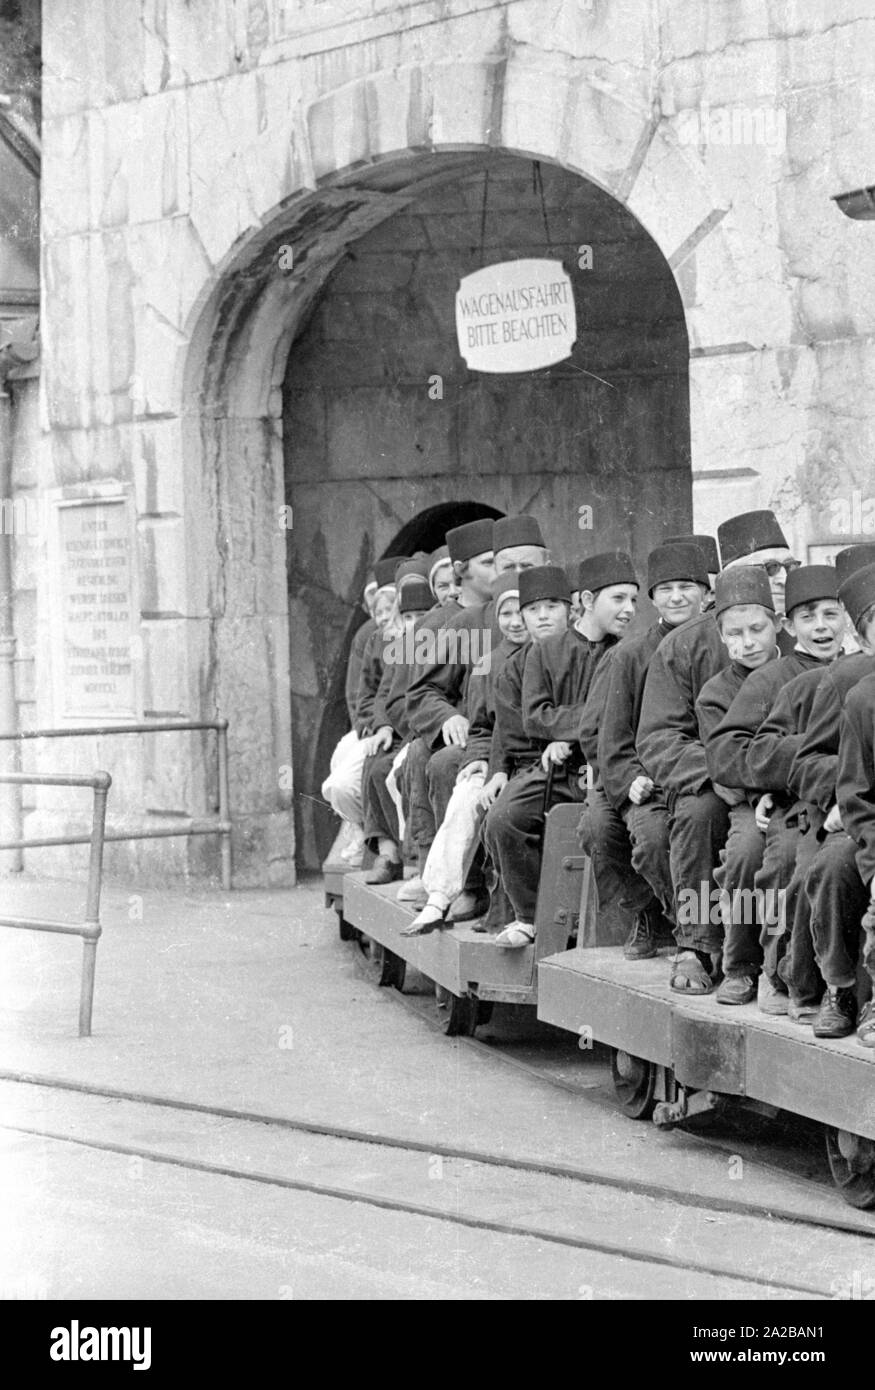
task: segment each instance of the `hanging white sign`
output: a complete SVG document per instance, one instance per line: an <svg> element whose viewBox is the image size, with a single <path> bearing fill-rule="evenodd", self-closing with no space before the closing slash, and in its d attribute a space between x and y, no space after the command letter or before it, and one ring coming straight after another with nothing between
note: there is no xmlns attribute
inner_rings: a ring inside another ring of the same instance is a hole
<svg viewBox="0 0 875 1390"><path fill-rule="evenodd" d="M571 354L576 338L576 315L571 280L560 262L546 259L521 259L489 266L461 279L456 295L456 323L459 349L468 367L481 372L508 373L529 371L561 362Z"/></svg>

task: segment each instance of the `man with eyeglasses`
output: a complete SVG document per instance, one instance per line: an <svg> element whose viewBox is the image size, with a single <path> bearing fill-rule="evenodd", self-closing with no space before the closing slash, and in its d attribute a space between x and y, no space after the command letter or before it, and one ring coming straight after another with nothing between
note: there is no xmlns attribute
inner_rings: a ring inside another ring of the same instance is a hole
<svg viewBox="0 0 875 1390"><path fill-rule="evenodd" d="M800 567L802 562L792 557L782 530L773 513L767 509L743 514L725 523L718 528L724 570L742 566L762 565L768 576L776 613L782 618L785 614L785 593L787 573ZM788 649L782 654L789 654L793 648L792 638L780 644ZM756 549L748 549L753 542L757 542Z"/></svg>

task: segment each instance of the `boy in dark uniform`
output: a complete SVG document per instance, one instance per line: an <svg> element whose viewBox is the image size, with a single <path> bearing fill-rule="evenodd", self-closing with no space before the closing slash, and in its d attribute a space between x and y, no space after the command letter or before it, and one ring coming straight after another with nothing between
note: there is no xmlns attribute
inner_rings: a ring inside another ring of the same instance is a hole
<svg viewBox="0 0 875 1390"><path fill-rule="evenodd" d="M732 826L721 870L724 907L731 902L731 912L725 919L726 933L723 958L724 979L716 996L721 1004L743 1004L756 997L761 966L765 976L760 1002L769 1012L786 1011L784 984L777 969L786 923L786 895L795 863L797 832L784 821L792 799L784 783L759 760L756 771L750 766L750 749L780 690L804 670L817 669L821 672L839 653L846 628L846 616L836 597L836 574L832 565L794 568L786 580L787 629L796 641L794 651L754 672L744 683L705 745L712 780L743 795L744 801L732 813Z"/></svg>
<svg viewBox="0 0 875 1390"><path fill-rule="evenodd" d="M591 784L579 829L582 846L592 859L601 907L617 896L634 921L624 952L628 960L654 957L663 913L672 911L667 810L637 757L635 741L646 672L652 653L668 633L699 615L709 587L703 553L693 544L681 542L659 546L648 556L648 592L659 620L640 635L625 638L609 651L597 669L581 718L579 741L591 772Z"/></svg>
<svg viewBox="0 0 875 1390"><path fill-rule="evenodd" d="M430 932L447 921L451 904L461 896L478 847L480 823L484 814L479 798L488 774L494 712L492 701L492 687L506 660L528 640L525 624L520 614L517 571L507 570L493 581L492 596L496 622L502 639L469 674L466 692L466 715L469 721L469 735L463 761L445 814L428 855L422 877L428 896L425 906L402 935L416 935Z"/></svg>
<svg viewBox="0 0 875 1390"><path fill-rule="evenodd" d="M670 854L676 906L682 892L688 905L691 894L708 908L692 921L687 907L683 926L679 921L675 932L679 951L672 965L671 988L680 993L708 993L713 987L712 971L722 952L722 932L719 922L712 922L709 905L714 895L713 871L728 830L728 807L712 788L694 704L705 682L730 663L711 611L666 637L652 656L646 679L636 745L643 767L666 798L669 815ZM792 564L783 533L772 511L755 511L735 517L718 527L718 544L726 567L778 565ZM774 580L783 597L783 582Z"/></svg>
<svg viewBox="0 0 875 1390"><path fill-rule="evenodd" d="M523 778L539 764L541 745L526 733L523 724L522 693L525 664L531 644L559 636L567 630L571 605L571 591L567 575L561 567L550 565L527 570L519 576L519 608L530 639L508 657L493 684L494 720L486 782L480 794L480 804L487 814L480 833L492 865L493 877L490 908L486 929L494 923L504 926L516 915L504 889L499 844L503 847L507 843L502 834L506 804Z"/></svg>
<svg viewBox="0 0 875 1390"><path fill-rule="evenodd" d="M468 723L463 710L464 681L468 670L465 663L432 662L415 664L406 692L407 716L413 735L402 774L411 812L411 830L419 859L420 875L401 886L398 899L423 904L427 896L420 876L440 822L447 808L467 739ZM461 625L472 629L464 610L476 611L475 627L488 601L494 573L491 519L480 519L449 530L446 541L460 587L458 611L450 606L436 610L436 617L420 624L420 630L427 627L434 636L435 655L440 655L440 636ZM458 637L444 637L447 651L452 651L451 642L459 642ZM440 749L448 755L433 761L433 754Z"/></svg>
<svg viewBox="0 0 875 1390"><path fill-rule="evenodd" d="M875 1016L871 999L857 1019L856 994L856 966L863 925L863 964L871 980L875 974L875 844L875 752L873 748L873 726L875 722L875 675L865 675L847 694L841 717L837 777L837 807L844 833L836 842L827 891L812 899L811 928L817 962L827 987L813 1030L818 1037L842 1037L856 1029L858 1040L866 1047L875 1046ZM871 652L875 646L875 564L855 571L839 591L864 648ZM849 859L845 839L853 846L856 875L849 871Z"/></svg>
<svg viewBox="0 0 875 1390"><path fill-rule="evenodd" d="M437 650L434 661L418 667L408 689L408 710L412 727L430 747L426 779L436 832L445 815L464 753L467 738L466 685L476 657L483 654L501 635L495 631L491 595L484 587L475 601L465 602L447 621L446 651ZM489 576L544 564L547 554L538 522L533 516L521 515L473 522L449 532L447 537L459 581L469 589L478 580L478 569L488 558ZM482 895L477 875L450 913L453 920L466 920L477 913ZM474 641L479 648L475 655L468 659ZM405 886L405 896L413 891L410 885ZM471 546L479 546L478 553L471 551Z"/></svg>
<svg viewBox="0 0 875 1390"><path fill-rule="evenodd" d="M842 655L826 669L807 698L802 685L818 673L799 676L782 694L788 696L798 686L800 706L799 730L787 775L787 786L796 797L800 829L794 873L787 898L792 901L792 929L789 949L779 969L789 988L789 1014L796 1022L811 1024L817 1014L825 986L815 960L811 929L812 901L817 915L830 916L853 847L842 828L836 800L836 785L840 719L846 696L862 677L875 671L875 657L864 651ZM848 547L834 557L840 595L845 581L857 570L875 562L875 543ZM833 889L836 863L843 866L837 875L838 889Z"/></svg>
<svg viewBox="0 0 875 1390"><path fill-rule="evenodd" d="M393 576L401 557L388 557L376 563L373 602L374 619L364 646L359 668L351 731L342 738L332 753L329 772L322 784L322 794L349 828L349 839L340 856L355 867L361 863L363 847L363 811L361 787L364 762L369 750L367 741L373 730L373 707L382 674L382 635L393 614L396 594ZM370 626L366 623L360 631Z"/></svg>
<svg viewBox="0 0 875 1390"><path fill-rule="evenodd" d="M369 750L364 765L362 780L365 842L377 855L372 871L365 880L370 883L391 882L403 872L397 811L386 782L396 752L407 732L403 720L403 701L393 701L394 718L402 717L402 723L397 727L388 711L388 700L393 678L401 663L389 661L392 645L430 610L433 596L424 574L413 568L414 563L398 567L398 601L401 635L393 634L383 646L387 659L373 709L374 731L367 741Z"/></svg>
<svg viewBox="0 0 875 1390"><path fill-rule="evenodd" d="M522 706L524 732L543 746L540 765L517 780L503 795L501 810L497 806L486 823L487 846L501 873L504 888L517 917L496 939L496 944L515 950L534 940L534 917L540 861L540 843L550 768L554 800L577 801L584 799L579 777L585 761L576 739L580 713L599 659L628 627L634 616L638 584L629 555L613 550L590 558L580 563L579 586L583 611L573 629L530 647L523 675Z"/></svg>
<svg viewBox="0 0 875 1390"><path fill-rule="evenodd" d="M696 545L704 558L706 570L708 574L708 592L704 601L702 611L709 611L713 606L715 581L721 567L716 538L706 534L696 533L666 537L662 544L667 545L680 543Z"/></svg>
<svg viewBox="0 0 875 1390"><path fill-rule="evenodd" d="M481 794L481 804L488 809L495 803L511 779L536 765L540 759L541 745L526 733L523 723L522 695L524 670L531 642L542 642L567 631L571 600L571 591L566 573L560 566L549 565L528 571L519 578L520 611L530 639L509 656L493 684L492 697L494 716L486 783Z"/></svg>
<svg viewBox="0 0 875 1390"><path fill-rule="evenodd" d="M359 678L364 650L368 640L376 628L373 615L378 586L375 575L370 575L365 585L362 597L362 606L368 615L366 621L356 630L351 644L345 682L345 698L351 725L354 720Z"/></svg>
<svg viewBox="0 0 875 1390"><path fill-rule="evenodd" d="M466 688L476 657L466 661L465 643L479 642L479 653L487 653L492 643L501 641L501 632L496 631L493 599L488 595L483 602L467 606L451 617L447 623L449 652L437 654L437 662L417 672L416 681L409 682L413 692L410 698L424 709L430 704L437 711L442 700L447 706L454 703L467 719ZM490 535L494 574L518 573L546 563L548 554L537 518L532 516L508 516L492 521ZM443 819L465 754L465 745L435 746L434 742L427 768L427 779L436 828ZM450 915L452 922L464 922L480 915L485 892L476 863L471 882L453 904ZM452 643L462 649L453 652Z"/></svg>
<svg viewBox="0 0 875 1390"><path fill-rule="evenodd" d="M429 567L428 580L436 601L440 606L458 600L458 588L453 563L450 557L448 547L444 544L436 549L429 558Z"/></svg>

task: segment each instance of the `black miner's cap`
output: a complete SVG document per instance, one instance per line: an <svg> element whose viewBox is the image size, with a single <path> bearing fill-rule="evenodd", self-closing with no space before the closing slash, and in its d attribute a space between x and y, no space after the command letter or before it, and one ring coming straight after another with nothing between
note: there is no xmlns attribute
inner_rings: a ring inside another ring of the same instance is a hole
<svg viewBox="0 0 875 1390"><path fill-rule="evenodd" d="M831 565L799 566L787 575L785 591L785 611L788 617L793 608L806 603L810 603L825 599L836 599L838 591L838 580L835 567Z"/></svg>
<svg viewBox="0 0 875 1390"><path fill-rule="evenodd" d="M688 543L695 544L702 553L705 563L705 567L710 574L716 574L721 568L718 548L715 538L706 534L686 534L667 537L662 544Z"/></svg>
<svg viewBox="0 0 875 1390"><path fill-rule="evenodd" d="M856 628L866 610L875 603L875 563L853 571L839 589L838 596L844 605L853 624Z"/></svg>
<svg viewBox="0 0 875 1390"><path fill-rule="evenodd" d="M774 613L774 602L768 576L762 566L752 565L724 571L717 576L714 589L715 599L713 611L715 618L730 607L744 605L761 605Z"/></svg>
<svg viewBox="0 0 875 1390"><path fill-rule="evenodd" d="M404 613L411 611L428 611L433 607L434 599L431 589L426 579L420 576L408 576L405 583L401 586L399 602L399 612Z"/></svg>
<svg viewBox="0 0 875 1390"><path fill-rule="evenodd" d="M717 535L722 563L724 568L733 560L743 558L759 550L774 548L788 549L787 541L774 513L769 508L740 514L719 525Z"/></svg>
<svg viewBox="0 0 875 1390"><path fill-rule="evenodd" d="M614 550L599 553L581 561L578 573L578 589L594 592L612 585L627 584L639 585L631 557L625 551Z"/></svg>
<svg viewBox="0 0 875 1390"><path fill-rule="evenodd" d="M493 521L487 518L472 521L451 529L446 534L446 541L451 559L461 563L475 556L491 552L493 548Z"/></svg>
<svg viewBox="0 0 875 1390"><path fill-rule="evenodd" d="M516 576L518 580L520 608L542 599L549 599L571 603L571 587L565 570L557 565L546 565L523 570Z"/></svg>
<svg viewBox="0 0 875 1390"><path fill-rule="evenodd" d="M513 547L528 545L544 548L544 542L539 524L536 518L530 515L518 515L498 518L493 522L492 535L492 547L494 552Z"/></svg>
<svg viewBox="0 0 875 1390"><path fill-rule="evenodd" d="M391 556L379 560L375 563L374 570L375 578L379 588L394 585L395 581L395 572L400 562L405 557Z"/></svg>
<svg viewBox="0 0 875 1390"><path fill-rule="evenodd" d="M664 544L651 551L648 557L648 571L647 586L649 596L658 584L676 580L690 580L708 587L709 579L703 554L699 546L692 543L677 542Z"/></svg>
<svg viewBox="0 0 875 1390"><path fill-rule="evenodd" d="M875 562L875 543L864 543L845 548L835 555L835 569L839 586L857 570Z"/></svg>

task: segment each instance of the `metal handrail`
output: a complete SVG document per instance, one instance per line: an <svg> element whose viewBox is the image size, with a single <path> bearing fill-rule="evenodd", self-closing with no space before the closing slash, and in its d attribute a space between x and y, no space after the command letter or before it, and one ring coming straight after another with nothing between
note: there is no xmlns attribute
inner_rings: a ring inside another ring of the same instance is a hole
<svg viewBox="0 0 875 1390"><path fill-rule="evenodd" d="M184 828L165 827L128 832L114 830L106 831L104 841L126 841L214 834L220 835L222 887L228 892L232 886L231 829L227 734L228 719L213 720L167 721L29 730L13 733L0 733L0 742L18 742L26 740L162 732L181 732L205 730L215 730L217 734L218 783L219 803L217 819L189 817ZM19 839L0 841L0 851L29 848L50 847L89 843L89 835L73 836L66 835L27 840ZM37 784L40 779L35 777L26 780Z"/></svg>
<svg viewBox="0 0 875 1390"><path fill-rule="evenodd" d="M83 939L83 955L79 1011L79 1037L91 1037L91 1030L97 943L101 935L100 912L107 798L112 779L108 772L100 771L90 776L71 774L0 774L0 784L89 787L94 791L91 834L86 842L90 843L89 867L84 922L80 924L61 922L50 919L0 916L0 926L79 936ZM22 847L30 847L31 841L22 841Z"/></svg>

